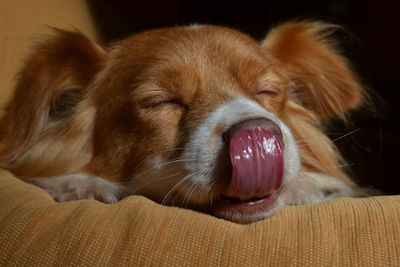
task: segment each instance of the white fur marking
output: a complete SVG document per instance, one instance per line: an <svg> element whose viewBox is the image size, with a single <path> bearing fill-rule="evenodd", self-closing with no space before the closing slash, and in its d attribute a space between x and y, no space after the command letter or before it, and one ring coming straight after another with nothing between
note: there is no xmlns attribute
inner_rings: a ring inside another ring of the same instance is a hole
<svg viewBox="0 0 400 267"><path fill-rule="evenodd" d="M95 199L105 203L114 203L121 199L125 195L125 191L123 188L101 178L83 173L76 173L78 174L73 174L58 176L50 178L35 178L28 181L41 187L50 193L56 201L61 202L84 199Z"/></svg>
<svg viewBox="0 0 400 267"><path fill-rule="evenodd" d="M318 203L332 199L340 197L348 197L354 195L350 187L338 179L329 175L323 173L307 172L300 172L298 181L287 188L282 194L284 200L287 205L294 205L313 204Z"/></svg>
<svg viewBox="0 0 400 267"><path fill-rule="evenodd" d="M271 120L277 124L280 128L283 136L284 150L284 184L290 183L296 180L300 165L299 155L295 141L288 127L272 113L265 110L262 106L255 102L247 99L240 99L225 104L221 106L214 111L200 124L191 137L186 147L183 157L190 159L198 159L195 161L190 161L184 164L190 172L197 172L200 174L192 178L192 182L205 186L209 185L216 159L218 153L223 144L221 138L213 139L212 134L216 128L222 123L224 124L221 134L234 124L243 120L263 117ZM217 148L210 151L209 147L210 139Z"/></svg>

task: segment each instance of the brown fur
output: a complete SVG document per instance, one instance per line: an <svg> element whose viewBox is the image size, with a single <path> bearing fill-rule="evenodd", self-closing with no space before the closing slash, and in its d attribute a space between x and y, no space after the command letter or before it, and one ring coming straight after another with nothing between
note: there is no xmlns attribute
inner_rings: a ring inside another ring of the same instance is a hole
<svg viewBox="0 0 400 267"><path fill-rule="evenodd" d="M105 51L92 44L80 34L60 31L52 38L37 46L19 76L14 95L0 123L0 166L13 172L21 178L46 177L78 172L87 173L120 183L126 182L148 167L142 162L151 155L160 155L171 160L177 157L179 149L206 114L220 104L241 95L254 99L288 125L299 145L302 169L331 175L351 184L339 166L340 157L334 145L322 132L323 123L332 118L345 119L346 112L358 106L362 100L363 89L344 58L339 53L329 35L334 27L320 22L294 21L279 26L270 32L260 45L245 34L226 28L207 26L197 30L178 28L151 31L135 35L119 42ZM259 77L268 77L266 84L259 83Z"/></svg>

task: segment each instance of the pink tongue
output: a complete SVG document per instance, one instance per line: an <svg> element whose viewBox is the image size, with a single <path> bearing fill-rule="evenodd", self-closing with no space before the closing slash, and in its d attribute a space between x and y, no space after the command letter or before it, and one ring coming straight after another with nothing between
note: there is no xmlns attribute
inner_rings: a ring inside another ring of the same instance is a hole
<svg viewBox="0 0 400 267"><path fill-rule="evenodd" d="M258 127L251 129L245 129L240 131L233 136L230 141L230 156L233 169L233 173L232 178L224 195L235 198L246 199L261 197L268 195L280 188L283 180L283 156L282 147L279 138L273 132L263 128Z"/></svg>

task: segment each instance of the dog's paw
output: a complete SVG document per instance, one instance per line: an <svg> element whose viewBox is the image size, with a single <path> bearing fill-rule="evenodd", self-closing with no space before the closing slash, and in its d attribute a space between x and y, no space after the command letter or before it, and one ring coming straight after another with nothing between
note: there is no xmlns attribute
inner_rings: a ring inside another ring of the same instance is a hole
<svg viewBox="0 0 400 267"><path fill-rule="evenodd" d="M54 199L59 202L72 201L70 200L93 199L109 204L117 202L126 195L125 188L114 184L101 178L86 174L79 173L75 174L72 174L47 178L37 178L29 180L30 183L37 185L49 192Z"/></svg>
<svg viewBox="0 0 400 267"><path fill-rule="evenodd" d="M321 173L307 172L300 172L297 182L292 185L286 189L282 196L284 200L287 205L292 205L313 204L340 197L348 197L353 195L353 190L347 185L343 182L338 179L326 174Z"/></svg>

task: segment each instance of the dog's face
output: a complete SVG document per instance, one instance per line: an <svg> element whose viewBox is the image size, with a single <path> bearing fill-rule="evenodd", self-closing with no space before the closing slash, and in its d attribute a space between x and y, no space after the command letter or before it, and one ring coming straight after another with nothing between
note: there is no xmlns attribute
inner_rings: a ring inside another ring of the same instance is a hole
<svg viewBox="0 0 400 267"><path fill-rule="evenodd" d="M319 129L320 121L335 116L343 116L344 112L358 104L361 90L345 63L322 34L330 28L320 23L287 23L272 31L261 44L242 33L226 28L211 26L178 27L142 33L118 42L107 53L94 46L81 36L63 33L59 39L46 47L42 45L43 58L29 61L27 66L39 69L37 74L23 73L14 100L7 111L27 127L21 135L27 139L24 143L2 144L4 166L25 177L61 175L77 171L99 176L114 182L125 184L130 192L145 195L160 203L198 209L235 222L250 222L266 217L289 201L301 172L314 171L344 179L344 175L333 165L337 164L336 156L329 141ZM16 106L27 105L20 95L24 86L48 87L29 94L30 102L41 102L32 108L40 110L30 118L20 118ZM19 126L3 119L3 135L13 136ZM48 64L57 65L50 72Z"/></svg>
<svg viewBox="0 0 400 267"><path fill-rule="evenodd" d="M111 52L112 56L123 59L112 63L100 86L95 105L99 107L95 133L99 146L109 144L96 155L101 165L108 164L111 171L116 171L114 161L124 162L123 176L132 179L134 192L143 194L163 203L211 211L221 217L232 219L244 216L252 220L252 216L263 216L279 206L278 194L283 184L295 180L300 164L296 146L290 131L278 117L283 112L287 98L287 81L276 72L272 63L259 44L242 34L228 29L205 26L197 29L189 28L169 29L140 36L135 36L122 42ZM121 149L127 154L120 159ZM123 120L115 121L122 116L126 116ZM112 83L105 82L114 79Z"/></svg>

